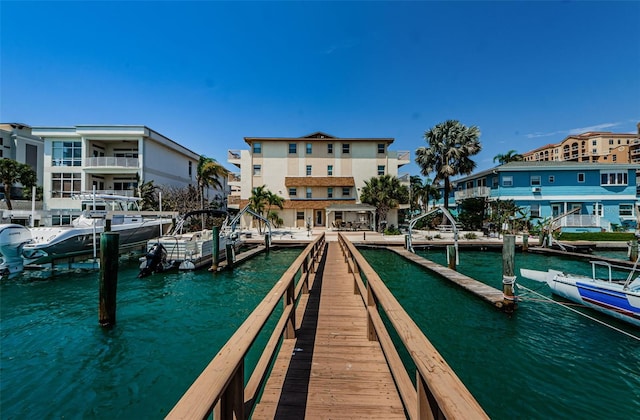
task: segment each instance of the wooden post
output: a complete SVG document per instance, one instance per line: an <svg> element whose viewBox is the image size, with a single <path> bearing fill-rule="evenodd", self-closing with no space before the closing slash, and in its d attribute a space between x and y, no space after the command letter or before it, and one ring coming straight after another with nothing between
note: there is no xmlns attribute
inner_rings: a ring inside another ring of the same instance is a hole
<svg viewBox="0 0 640 420"><path fill-rule="evenodd" d="M528 252L528 243L529 235L527 234L523 234L523 250L524 252Z"/></svg>
<svg viewBox="0 0 640 420"><path fill-rule="evenodd" d="M631 262L635 262L638 258L638 241L637 239L633 239L630 243L630 249L629 258Z"/></svg>
<svg viewBox="0 0 640 420"><path fill-rule="evenodd" d="M265 233L265 240L264 238L266 253L269 253L270 249L270 238L271 240L269 233Z"/></svg>
<svg viewBox="0 0 640 420"><path fill-rule="evenodd" d="M451 270L456 270L456 249L454 245L447 245L447 252L448 268L453 269Z"/></svg>
<svg viewBox="0 0 640 420"><path fill-rule="evenodd" d="M516 276L515 275L515 235L503 235L503 249L502 253L503 265L503 310L508 313L511 313L516 307L516 302L514 294L514 288Z"/></svg>
<svg viewBox="0 0 640 420"><path fill-rule="evenodd" d="M216 272L218 269L220 260L219 255L220 238L219 237L219 226L213 226L212 231L212 265L210 271Z"/></svg>
<svg viewBox="0 0 640 420"><path fill-rule="evenodd" d="M363 231L363 240L367 241L366 240L366 231Z"/></svg>
<svg viewBox="0 0 640 420"><path fill-rule="evenodd" d="M234 260L233 253L233 245L231 244L226 244L226 251L225 249L226 254L226 258L227 266L225 266L229 269L232 269Z"/></svg>
<svg viewBox="0 0 640 420"><path fill-rule="evenodd" d="M107 219L109 218L105 219L105 225L103 233L104 232L111 232L112 219Z"/></svg>
<svg viewBox="0 0 640 420"><path fill-rule="evenodd" d="M116 321L116 300L119 250L118 248L119 242L119 234L108 232L100 235L100 279L99 302L99 322L102 327L109 327L115 325Z"/></svg>

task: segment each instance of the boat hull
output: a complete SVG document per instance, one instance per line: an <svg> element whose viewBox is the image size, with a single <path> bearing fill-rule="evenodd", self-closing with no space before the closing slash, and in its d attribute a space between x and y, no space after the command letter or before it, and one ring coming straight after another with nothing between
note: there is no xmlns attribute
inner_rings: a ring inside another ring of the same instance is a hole
<svg viewBox="0 0 640 420"><path fill-rule="evenodd" d="M547 283L553 293L566 299L593 309L633 325L640 327L640 287L631 287L624 289L622 284L581 276L572 275L553 270L546 272L522 269L520 274L526 278Z"/></svg>

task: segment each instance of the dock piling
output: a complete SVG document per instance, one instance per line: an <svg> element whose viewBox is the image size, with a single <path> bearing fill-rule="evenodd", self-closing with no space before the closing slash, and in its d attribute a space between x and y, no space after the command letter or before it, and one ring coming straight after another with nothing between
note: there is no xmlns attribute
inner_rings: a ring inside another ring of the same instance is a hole
<svg viewBox="0 0 640 420"><path fill-rule="evenodd" d="M523 234L523 246L522 248L523 252L528 252L529 244L528 245L529 235L527 234Z"/></svg>
<svg viewBox="0 0 640 420"><path fill-rule="evenodd" d="M629 259L631 262L635 262L638 258L638 242L637 238L630 241L630 245Z"/></svg>
<svg viewBox="0 0 640 420"><path fill-rule="evenodd" d="M226 244L225 254L225 258L227 263L226 267L229 269L233 269L234 258L233 251L233 245L231 244Z"/></svg>
<svg viewBox="0 0 640 420"><path fill-rule="evenodd" d="M502 281L503 287L503 311L510 313L516 308L516 302L514 294L514 287L516 278L515 273L515 235L503 235L503 250L502 254L503 264L503 277Z"/></svg>
<svg viewBox="0 0 640 420"><path fill-rule="evenodd" d="M456 247L453 245L447 245L447 254L448 268L453 269L451 270L456 270L457 252Z"/></svg>
<svg viewBox="0 0 640 420"><path fill-rule="evenodd" d="M214 272L218 270L220 258L219 257L219 246L220 242L219 235L219 227L213 225L212 230L212 239L213 243L212 248L212 265L210 271Z"/></svg>
<svg viewBox="0 0 640 420"><path fill-rule="evenodd" d="M100 235L100 282L99 305L99 322L102 327L109 327L115 325L116 321L116 302L119 252L119 233L107 232Z"/></svg>

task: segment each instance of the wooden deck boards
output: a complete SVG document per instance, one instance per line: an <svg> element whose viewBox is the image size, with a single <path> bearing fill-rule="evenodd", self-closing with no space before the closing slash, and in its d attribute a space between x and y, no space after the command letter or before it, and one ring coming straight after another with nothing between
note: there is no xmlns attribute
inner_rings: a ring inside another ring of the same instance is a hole
<svg viewBox="0 0 640 420"><path fill-rule="evenodd" d="M330 242L311 289L308 300L300 304L297 317L300 323L296 339L285 340L261 398L252 415L253 419L301 419L358 418L405 419L406 415L379 343L367 340L366 311L359 295L354 294L353 278L348 274L338 243Z"/></svg>

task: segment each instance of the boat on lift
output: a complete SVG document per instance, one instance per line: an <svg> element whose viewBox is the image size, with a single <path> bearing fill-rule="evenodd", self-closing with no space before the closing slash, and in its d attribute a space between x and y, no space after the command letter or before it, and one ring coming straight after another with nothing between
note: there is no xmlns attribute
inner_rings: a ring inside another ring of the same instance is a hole
<svg viewBox="0 0 640 420"><path fill-rule="evenodd" d="M99 247L99 236L104 230L108 214L112 212L110 231L119 234L119 246L122 253L134 247L143 248L147 240L156 236L171 225L173 219L159 216L141 215L138 203L141 198L103 194L85 194L73 198L82 199L81 207L83 210L81 215L72 221L71 226L34 227L30 229L31 241L23 245L21 254L25 265L39 266L50 263L56 260L70 258L79 259L95 257Z"/></svg>

